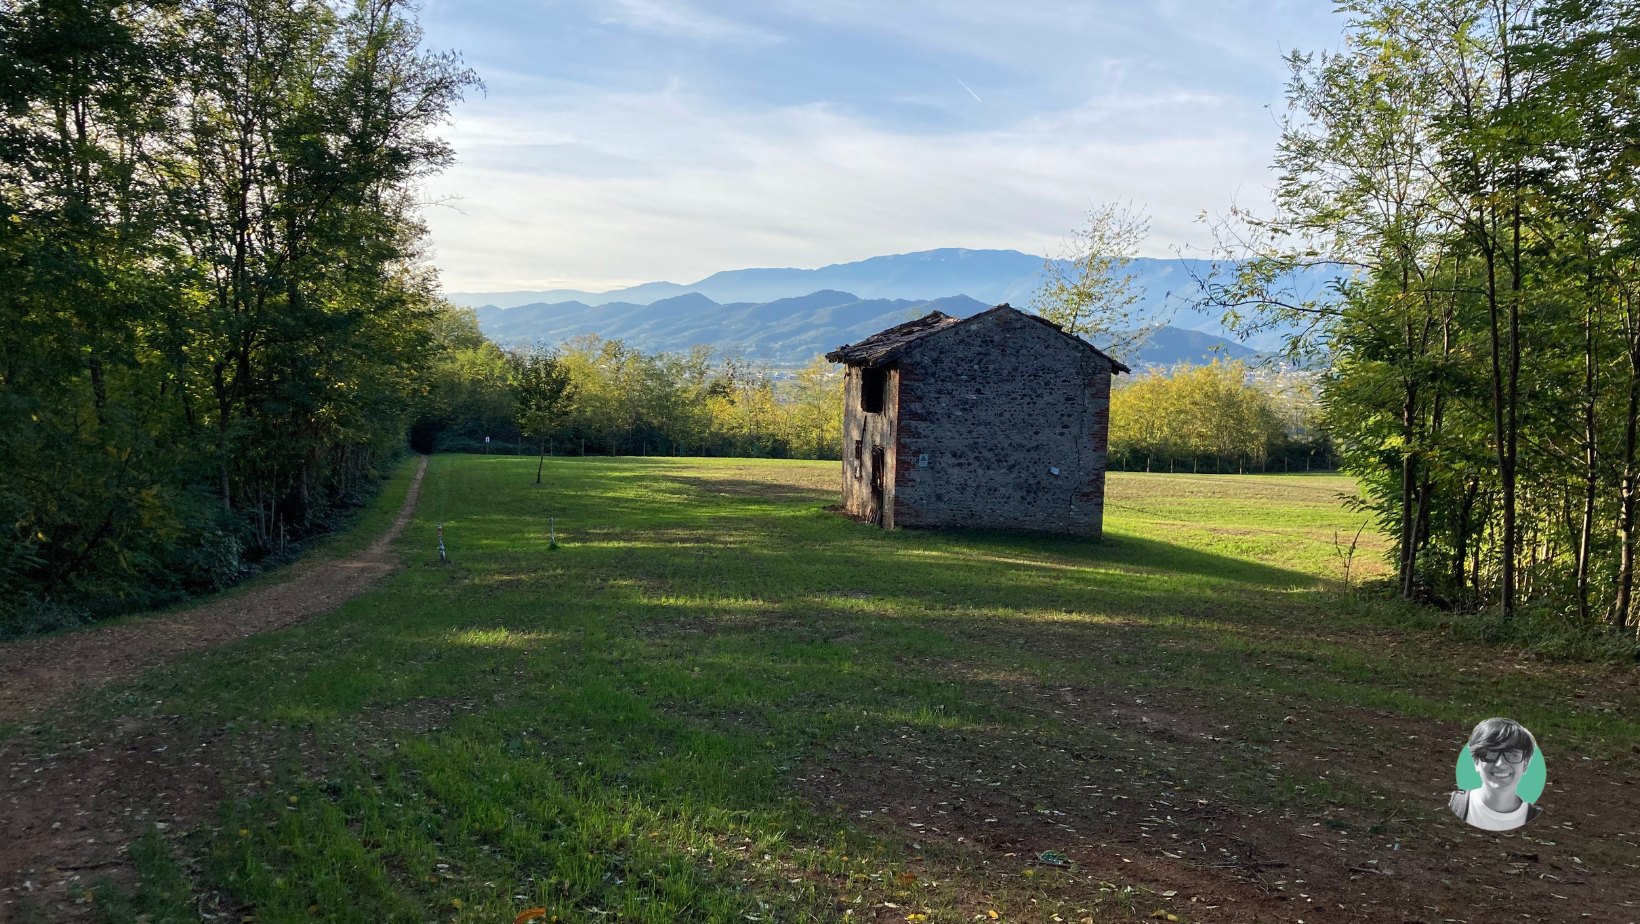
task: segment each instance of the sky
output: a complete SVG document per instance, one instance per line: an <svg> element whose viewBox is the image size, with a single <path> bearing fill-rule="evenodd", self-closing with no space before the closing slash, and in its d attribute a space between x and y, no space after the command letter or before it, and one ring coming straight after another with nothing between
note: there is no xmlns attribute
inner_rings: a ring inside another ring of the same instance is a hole
<svg viewBox="0 0 1640 924"><path fill-rule="evenodd" d="M1151 233L1142 255L1163 257L1210 241L1197 216L1266 203L1287 75L1284 53L1337 48L1342 23L1328 0L1079 0L424 0L421 17L428 48L458 51L486 84L461 104L444 132L459 162L425 187L433 260L450 292L570 288L597 291L657 280L689 283L721 270L769 266L812 267L943 247L1012 249L1042 254L1057 250L1096 202L1131 201L1151 214Z"/></svg>

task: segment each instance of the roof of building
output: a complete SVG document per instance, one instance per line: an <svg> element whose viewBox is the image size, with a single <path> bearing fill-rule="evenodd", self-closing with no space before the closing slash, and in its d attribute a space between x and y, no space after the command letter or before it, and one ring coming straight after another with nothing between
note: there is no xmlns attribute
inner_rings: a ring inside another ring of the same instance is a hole
<svg viewBox="0 0 1640 924"><path fill-rule="evenodd" d="M827 361L867 367L880 366L896 358L914 343L948 328L1003 311L1014 313L1050 328L1103 358L1110 363L1113 373L1130 373L1131 369L1080 338L1067 332L1059 325L1039 316L1018 311L1005 303L965 319L956 318L938 311L882 331L854 344L846 344L825 355Z"/></svg>

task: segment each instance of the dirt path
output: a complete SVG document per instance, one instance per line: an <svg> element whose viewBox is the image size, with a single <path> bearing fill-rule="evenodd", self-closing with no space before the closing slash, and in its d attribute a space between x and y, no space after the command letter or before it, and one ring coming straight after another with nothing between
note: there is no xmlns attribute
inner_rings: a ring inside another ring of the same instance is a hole
<svg viewBox="0 0 1640 924"><path fill-rule="evenodd" d="M332 609L360 594L398 565L390 546L408 524L414 512L428 459L424 455L393 525L364 550L348 558L316 564L287 581L171 615L0 646L0 722L14 720L53 705L73 693L136 676L191 651L220 646L250 636L276 630Z"/></svg>
<svg viewBox="0 0 1640 924"><path fill-rule="evenodd" d="M0 924L91 921L96 911L85 890L102 876L129 887L135 879L125 848L151 826L178 834L205 820L221 799L239 795L257 776L255 737L224 738L225 729L191 730L174 716L158 715L75 729L70 739L26 732L0 742ZM424 456L394 523L363 551L343 560L318 562L281 583L169 616L0 647L0 720L24 717L67 699L71 694L141 674L187 652L282 628L332 609L363 592L398 566L390 544L409 525L427 463ZM229 900L214 894L206 898L216 919L239 920Z"/></svg>

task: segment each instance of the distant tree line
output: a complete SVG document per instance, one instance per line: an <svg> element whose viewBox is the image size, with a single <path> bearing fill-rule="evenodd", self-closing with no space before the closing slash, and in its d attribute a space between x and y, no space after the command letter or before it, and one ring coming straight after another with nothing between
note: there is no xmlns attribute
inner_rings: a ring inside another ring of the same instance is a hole
<svg viewBox="0 0 1640 924"><path fill-rule="evenodd" d="M433 133L474 78L454 57L421 51L419 29L398 0L178 0L153 4L98 0L23 0L0 5L0 493L0 636L167 601L229 582L255 563L328 526L371 485L374 470L401 446L442 321L435 280L422 265L416 186L452 156Z"/></svg>
<svg viewBox="0 0 1640 924"><path fill-rule="evenodd" d="M1209 282L1209 294L1239 330L1287 328L1292 352L1331 356L1321 395L1327 423L1348 469L1360 477L1369 507L1396 540L1393 562L1400 594L1449 606L1491 609L1502 628L1523 611L1632 631L1640 508L1640 157L1640 5L1613 0L1496 3L1486 0L1351 0L1346 41L1337 54L1291 56L1290 113L1278 151L1277 211L1269 217L1236 214L1221 228L1231 271ZM1294 292L1282 281L1317 267L1339 271L1337 287L1317 297Z"/></svg>
<svg viewBox="0 0 1640 924"><path fill-rule="evenodd" d="M557 346L522 346L506 351L483 336L471 311L447 314L439 333L445 346L430 377L431 400L411 429L412 444L420 450L569 455L741 456L773 458L838 459L841 449L842 374L819 357L799 370L776 370L702 345L683 352L646 352L621 341L586 335ZM543 405L543 389L562 388L569 396L549 415L532 414L529 409Z"/></svg>
<svg viewBox="0 0 1640 924"><path fill-rule="evenodd" d="M1329 470L1337 463L1321 423L1312 374L1255 370L1239 362L1216 361L1206 365L1184 363L1169 369L1152 367L1112 381L1108 467L1117 471L1228 473ZM1119 360L1131 360L1148 337L1165 323L1165 315L1149 315L1139 310L1145 291L1131 265L1149 232L1149 217L1133 204L1116 202L1093 206L1055 258L1046 259L1032 303L1033 311Z"/></svg>
<svg viewBox="0 0 1640 924"><path fill-rule="evenodd" d="M411 429L411 444L419 450L527 454L628 456L722 456L815 459L840 459L843 400L841 370L818 357L799 370L777 370L701 345L684 352L646 352L622 342L586 335L556 346L499 347L482 334L471 310L451 310L438 320L439 347L430 377L429 398ZM1315 375L1255 369L1236 361L1146 370L1129 379L1118 378L1111 409L1111 469L1216 473L1328 470L1335 465L1330 442L1321 427Z"/></svg>
<svg viewBox="0 0 1640 924"><path fill-rule="evenodd" d="M1117 379L1111 396L1109 468L1118 471L1226 473L1309 471L1332 469L1334 462L1330 442L1321 427L1313 376L1298 372L1253 370L1241 362L1219 362L1203 365L1184 363L1169 369L1153 368Z"/></svg>

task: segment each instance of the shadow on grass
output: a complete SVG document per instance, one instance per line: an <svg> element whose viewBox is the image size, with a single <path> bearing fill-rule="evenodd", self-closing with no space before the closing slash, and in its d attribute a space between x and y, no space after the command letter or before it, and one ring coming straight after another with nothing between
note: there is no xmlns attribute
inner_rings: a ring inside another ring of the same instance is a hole
<svg viewBox="0 0 1640 924"><path fill-rule="evenodd" d="M1207 684L1245 666L1246 638L1261 605L1318 583L1313 576L1151 539L1116 534L1104 539L969 530L884 532L820 510L830 493L771 478L711 477L669 460L550 460L545 489L533 486L534 460L469 458L431 467L416 530L401 543L412 566L368 596L308 625L199 657L143 681L141 702L170 702L201 725L288 728L283 760L246 734L246 758L285 767L276 787L227 805L209 848L216 880L258 910L258 920L421 921L435 911L464 920L508 920L530 906L577 921L593 914L656 922L840 915L837 894L862 867L839 856L872 856L866 890L886 899L903 843L873 839L795 797L789 781L841 742L900 741L903 727L962 733L1046 728L1005 703L1016 684L1165 682L1182 667ZM436 567L430 530L442 521L457 564ZM1209 649L1160 655L1158 639L1200 642ZM556 516L561 548L549 554L542 540L547 515ZM324 752L322 775L312 772L311 741Z"/></svg>
<svg viewBox="0 0 1640 924"><path fill-rule="evenodd" d="M759 498L768 501L802 501L812 503L825 503L834 502L838 492L780 482L752 480L741 478L717 478L695 477L668 473L666 477L669 482L688 486L702 495L718 498L731 497Z"/></svg>
<svg viewBox="0 0 1640 924"><path fill-rule="evenodd" d="M1022 560L1028 556L1045 556L1070 561L1089 568L1119 565L1158 574L1177 573L1283 590L1315 587L1319 582L1314 575L1205 551L1183 545L1117 532L1108 532L1100 539L1033 533L1016 533L982 530L941 531L944 537L955 543L969 542L978 547L1010 555L1021 565L1032 563ZM1046 561L1042 566L1053 567L1052 561Z"/></svg>
<svg viewBox="0 0 1640 924"><path fill-rule="evenodd" d="M775 480L706 477L680 473L676 463L632 460L632 464L571 462L553 473L568 484L551 498L531 498L530 503L555 507L559 526L572 541L576 528L595 530L598 542L617 541L624 534L641 544L675 542L691 546L708 538L699 531L708 522L735 532L738 546L772 555L793 554L788 530L815 532L814 538L841 544L834 556L881 555L884 548L915 550L1020 568L1059 568L1068 563L1094 569L1122 566L1160 574L1175 573L1283 590L1317 587L1321 580L1314 575L1135 535L1109 533L1102 539L1033 532L974 529L884 531L820 508L835 503L836 493ZM611 485L603 476L618 473L624 476ZM819 522L798 524L786 521L811 518ZM594 479L606 482L596 488L585 482ZM896 558L896 569L907 563Z"/></svg>

